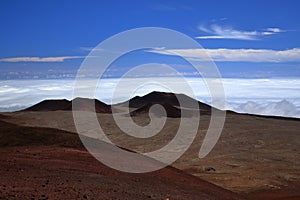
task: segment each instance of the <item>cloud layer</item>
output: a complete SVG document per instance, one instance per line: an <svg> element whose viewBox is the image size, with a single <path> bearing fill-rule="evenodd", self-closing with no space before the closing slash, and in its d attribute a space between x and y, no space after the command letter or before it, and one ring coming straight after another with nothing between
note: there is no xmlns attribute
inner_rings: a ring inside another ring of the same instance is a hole
<svg viewBox="0 0 300 200"><path fill-rule="evenodd" d="M266 36L280 33L286 31L276 27L272 28L266 28L265 30L261 31L255 31L257 30L251 31L246 31L233 29L232 27L225 27L215 24L213 24L208 27L206 27L202 25L198 27L200 30L204 32L209 34L210 35L198 36L195 38L200 39L227 39L248 40L257 40L262 36Z"/></svg>
<svg viewBox="0 0 300 200"><path fill-rule="evenodd" d="M300 116L300 110L291 102L284 99L284 100L279 101L275 102L262 103L258 103L253 101L248 101L245 103L243 103L234 108L233 109L237 111L241 111L245 113L250 113L254 114L267 115L284 116L291 117Z"/></svg>
<svg viewBox="0 0 300 200"><path fill-rule="evenodd" d="M209 56L213 61L220 62L273 62L277 63L282 62L296 62L300 61L300 48L297 48L285 50L280 50L258 49L226 49L222 48L220 49L154 49L149 51L151 52L166 55L176 55L183 56L190 59L197 61L204 61L209 59Z"/></svg>
<svg viewBox="0 0 300 200"><path fill-rule="evenodd" d="M221 109L228 109L243 113L284 116L300 118L300 79L223 79L223 83L227 100L226 107ZM8 80L6 81L0 81L0 111L14 111L37 103L45 99L73 99L73 88L74 80ZM142 82L147 83L149 80L152 84L143 86L132 95L144 95L154 90L163 91L169 91L158 85L165 85L172 84L173 88L177 88L177 93L184 93L181 83L174 78L140 78ZM113 95L114 89L118 83L119 79L102 79L99 86L96 91L95 97L107 103L111 103L111 98ZM193 90L198 100L210 104L211 99L210 94L203 80L198 78L185 78ZM132 85L136 83L136 79L126 79L123 85L124 88L118 91L115 102L124 100L128 93L128 85ZM84 90L90 86L93 81L87 80L82 86ZM158 84L155 84L156 80Z"/></svg>
<svg viewBox="0 0 300 200"><path fill-rule="evenodd" d="M70 59L85 58L82 56L61 56L59 57L18 57L6 58L2 58L1 57L0 62L62 62L68 59Z"/></svg>

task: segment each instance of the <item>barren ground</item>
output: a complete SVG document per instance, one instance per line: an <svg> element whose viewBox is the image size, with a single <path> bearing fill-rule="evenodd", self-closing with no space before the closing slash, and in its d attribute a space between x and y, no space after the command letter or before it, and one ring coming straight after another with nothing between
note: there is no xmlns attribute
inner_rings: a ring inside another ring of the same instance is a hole
<svg viewBox="0 0 300 200"><path fill-rule="evenodd" d="M220 139L211 153L206 157L202 159L198 159L198 154L202 141L207 129L210 116L206 115L201 116L200 127L196 138L187 152L177 161L172 166L193 175L230 190L244 194L254 193L260 191L286 190L286 188L295 187L300 191L299 187L300 177L300 154L298 150L300 145L300 120L260 117L230 113L227 114L225 126ZM177 118L169 118L163 130L157 135L146 140L131 138L127 136L116 127L110 114L98 114L100 123L111 140L118 145L139 152L146 152L158 149L166 144L175 135L179 122ZM72 132L76 132L71 112L67 111L53 111L51 112L27 112L5 113L3 120L13 123L26 126L43 127L49 127L68 131ZM135 121L140 124L145 125L149 122L148 114L133 117ZM85 135L91 137L95 136L92 130Z"/></svg>

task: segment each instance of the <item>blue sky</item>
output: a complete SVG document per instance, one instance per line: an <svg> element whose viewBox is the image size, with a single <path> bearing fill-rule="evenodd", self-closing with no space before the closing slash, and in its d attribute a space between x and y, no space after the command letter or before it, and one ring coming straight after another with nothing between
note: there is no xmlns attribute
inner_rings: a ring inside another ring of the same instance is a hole
<svg viewBox="0 0 300 200"><path fill-rule="evenodd" d="M39 78L51 77L58 78L70 77L79 67L84 57L89 53L89 49L96 46L100 42L115 34L129 29L143 27L161 27L173 29L181 32L197 40L204 48L208 49L212 58L216 60L216 64L224 77L241 77L245 78L262 77L300 77L300 71L300 12L300 2L295 0L245 1L146 1L61 1L56 0L42 1L26 1L2 0L0 4L0 22L1 26L0 41L0 70L2 79L31 77L34 75ZM140 52L119 60L115 64L121 71L138 64L154 60L172 65L178 66L184 71L184 62L162 51L158 51L150 53ZM195 57L193 49L186 49L184 53L188 56Z"/></svg>

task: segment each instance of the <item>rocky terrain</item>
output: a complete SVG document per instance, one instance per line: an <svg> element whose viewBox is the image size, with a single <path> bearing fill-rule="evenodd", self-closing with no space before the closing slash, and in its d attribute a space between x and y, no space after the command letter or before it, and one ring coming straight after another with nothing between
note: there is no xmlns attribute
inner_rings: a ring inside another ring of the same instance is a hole
<svg viewBox="0 0 300 200"><path fill-rule="evenodd" d="M102 192L112 198L132 199L136 195L137 199L150 198L162 199L170 197L170 199L197 199L201 198L204 183L224 192L221 196L214 192L205 193L204 199L238 198L275 199L300 199L300 154L298 150L300 146L300 119L259 116L227 112L225 124L221 136L213 150L205 158L199 159L198 154L210 121L210 114L213 108L205 104L198 102L199 110L192 110L188 104L180 105L173 94L167 93L154 92L142 97L135 97L130 101L113 106L120 115L127 117L131 116L134 122L144 127L150 123L149 112L152 105L159 104L165 109L168 117L163 129L156 135L145 139L131 137L122 132L115 123L109 105L96 103L97 116L102 128L112 142L121 147L140 153L156 150L164 146L175 136L180 123L180 118L184 117L195 121L194 112L200 112L200 124L197 135L192 144L185 154L170 167L148 174L129 174L123 175L119 172L104 172L110 174L105 178L112 176L114 181L119 181L118 188L116 193ZM24 174L29 174L23 179L19 176L15 176L20 185L27 181L32 182L33 185L38 184L33 177L40 177L23 171L35 168L36 173L46 172L44 182L53 177L49 183L53 184L56 173L66 173L59 170L64 167L69 174L64 179L63 192L73 184L75 190L70 197L91 198L101 195L93 189L82 196L88 185L93 188L100 186L95 183L97 175L91 175L102 170L110 170L94 159L85 151L76 134L70 103L59 99L64 108L52 106L51 101L39 104L23 111L1 114L1 158L4 162L1 169L1 175L7 182L6 191L12 191L12 183L11 178L18 170ZM77 169L75 173L82 177L90 170L88 166L92 167L89 179L78 178L85 184L78 184L70 174L74 166ZM5 197L11 194L17 195L22 193L20 187L12 192L3 193ZM168 173L174 173L186 177L183 182ZM127 102L130 107L130 114L124 114L123 110ZM133 185L139 185L129 193L123 192ZM186 103L196 101L188 97L182 96ZM96 138L92 131L84 135L89 138ZM84 104L82 111L90 111L89 104ZM102 191L111 191L111 185L107 184ZM156 178L164 179L162 184L156 184ZM180 115L183 109L191 115ZM76 159L64 164L61 160ZM131 182L140 176L138 184ZM29 187L27 195L35 193ZM90 166L89 163L95 163L99 168ZM50 193L45 190L44 195L48 197ZM186 189L188 185L192 185L190 189ZM162 116L155 115L160 120ZM12 170L13 174L5 170ZM21 165L27 166L24 170ZM152 178L154 182L148 183ZM56 100L55 105L60 105ZM18 138L23 140L18 143ZM155 186L149 187L152 183ZM165 190L170 192L160 192ZM36 168L32 167L36 164Z"/></svg>

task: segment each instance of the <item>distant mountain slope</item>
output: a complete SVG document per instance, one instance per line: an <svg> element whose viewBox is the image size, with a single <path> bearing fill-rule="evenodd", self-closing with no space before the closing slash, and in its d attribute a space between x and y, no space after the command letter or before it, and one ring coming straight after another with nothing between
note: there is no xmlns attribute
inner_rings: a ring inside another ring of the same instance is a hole
<svg viewBox="0 0 300 200"><path fill-rule="evenodd" d="M184 115L181 112L182 109L176 107L170 104L166 103L161 103L163 104L159 104L160 105L164 108L167 117L174 118L186 117L190 117L193 115L192 111L189 112ZM151 111L153 112L153 114L159 117L163 116L163 113L155 108L155 106L153 110L151 110L152 107L153 106L158 104L153 103L146 103L146 104L139 108L135 110L130 113L131 116L137 116L141 114L147 114Z"/></svg>
<svg viewBox="0 0 300 200"><path fill-rule="evenodd" d="M183 94L177 94L161 92L152 92L142 97L138 96L133 98L128 101L121 103L113 105L116 106L125 106L129 104L129 108L139 108L130 114L133 116L144 113L148 113L151 106L155 104L159 104L163 106L167 112L167 116L170 117L176 118L181 116L181 109L190 109L194 107L192 105L198 105L202 114L210 114L212 107L206 104L199 102L196 100ZM45 100L24 110L25 111L59 111L57 110L66 111L72 111L72 105L75 101L77 106L76 110L87 111L92 111L92 101L95 101L95 111L98 113L111 113L112 111L111 106L104 103L96 99L76 98L71 101L65 99L57 100ZM184 105L180 105L180 104L177 98L178 97L184 101ZM192 110L191 113L186 116L193 116Z"/></svg>
<svg viewBox="0 0 300 200"><path fill-rule="evenodd" d="M121 106L129 103L129 107L134 108L139 108L147 104L147 103L158 104L167 104L184 108L193 108L192 104L196 103L199 105L199 109L205 111L210 111L212 107L206 104L200 102L190 97L183 94L178 94L162 92L155 91L141 97L137 96L125 102L117 104ZM183 100L185 104L181 106L178 100L177 97L178 97Z"/></svg>
<svg viewBox="0 0 300 200"><path fill-rule="evenodd" d="M27 111L49 111L62 110L66 110L70 109L71 103L72 102L65 99L60 99L62 100L45 100L30 107L24 110Z"/></svg>
<svg viewBox="0 0 300 200"><path fill-rule="evenodd" d="M57 100L45 100L24 110L25 111L55 111L59 110L70 111L72 110L72 103L74 103L75 102L77 106L76 110L87 111L91 111L93 110L92 105L93 101L95 101L95 111L98 113L111 113L111 106L108 105L96 99L78 98L73 99L75 100L69 101L65 99Z"/></svg>

